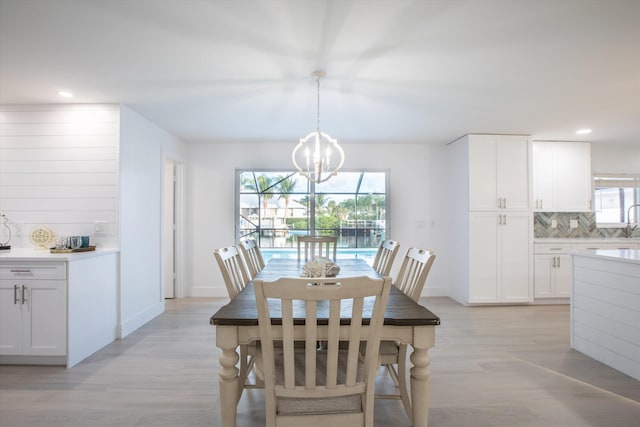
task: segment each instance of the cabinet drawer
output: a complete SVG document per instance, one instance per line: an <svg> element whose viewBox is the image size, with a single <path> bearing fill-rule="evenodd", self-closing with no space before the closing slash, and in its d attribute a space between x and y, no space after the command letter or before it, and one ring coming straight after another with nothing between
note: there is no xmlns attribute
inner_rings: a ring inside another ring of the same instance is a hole
<svg viewBox="0 0 640 427"><path fill-rule="evenodd" d="M32 280L59 279L66 280L66 264L62 262L39 262L35 263L4 263L0 264L0 279L28 279Z"/></svg>
<svg viewBox="0 0 640 427"><path fill-rule="evenodd" d="M580 250L586 250L609 249L636 249L637 247L636 243L614 242L595 242L589 243L576 244L574 248L579 251Z"/></svg>
<svg viewBox="0 0 640 427"><path fill-rule="evenodd" d="M535 244L534 247L535 254L566 254L572 251L572 245L554 244Z"/></svg>

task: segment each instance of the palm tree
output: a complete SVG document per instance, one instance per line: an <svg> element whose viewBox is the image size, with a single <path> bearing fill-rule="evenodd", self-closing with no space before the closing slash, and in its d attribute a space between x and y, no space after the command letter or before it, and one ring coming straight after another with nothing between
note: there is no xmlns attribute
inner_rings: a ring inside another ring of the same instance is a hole
<svg viewBox="0 0 640 427"><path fill-rule="evenodd" d="M260 175L256 177L258 189L257 187L258 195L262 198L263 210L263 216L265 215L267 210L268 204L268 200L274 197L271 192L271 188L272 178L265 175Z"/></svg>
<svg viewBox="0 0 640 427"><path fill-rule="evenodd" d="M289 203L290 203L291 195L295 187L295 181L290 177L286 178L278 177L279 182L278 186L278 190L281 194L278 199L284 199L285 205L284 215L283 218L284 224L286 224L286 220Z"/></svg>

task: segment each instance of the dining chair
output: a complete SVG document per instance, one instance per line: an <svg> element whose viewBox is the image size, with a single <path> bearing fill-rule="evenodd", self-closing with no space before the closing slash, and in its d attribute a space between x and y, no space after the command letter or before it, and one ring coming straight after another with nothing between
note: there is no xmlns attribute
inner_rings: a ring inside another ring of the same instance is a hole
<svg viewBox="0 0 640 427"><path fill-rule="evenodd" d="M234 299L246 286L251 280L239 250L236 246L230 246L217 249L213 252L223 277L227 290L230 299ZM250 372L254 369L256 362L261 363L257 360L256 353L257 342L252 342L250 345L240 345L240 376L243 380L244 388L262 388L261 374L260 370L255 369L256 381L254 384L248 384L247 379ZM242 389L237 392L241 393Z"/></svg>
<svg viewBox="0 0 640 427"><path fill-rule="evenodd" d="M373 262L373 269L381 275L384 276L389 276L393 263L400 247L399 242L388 239L381 242Z"/></svg>
<svg viewBox="0 0 640 427"><path fill-rule="evenodd" d="M251 238L242 240L237 245L241 252L248 270L251 280L264 268L265 264L260 250L255 239Z"/></svg>
<svg viewBox="0 0 640 427"><path fill-rule="evenodd" d="M423 249L411 247L406 253L394 285L414 301L418 302L425 283L436 256L434 252ZM412 411L406 383L406 371L407 345L394 341L383 340L380 345L380 357L381 365L385 367L398 389L399 394L377 394L376 398L391 399L400 399L410 421L412 422Z"/></svg>
<svg viewBox="0 0 640 427"><path fill-rule="evenodd" d="M337 237L333 236L297 236L297 249L298 259L308 260L317 257L325 257L335 260L337 255ZM301 257L304 252L304 258Z"/></svg>
<svg viewBox="0 0 640 427"><path fill-rule="evenodd" d="M341 425L346 426L373 426L375 380L379 364L378 354L384 314L392 280L388 277L378 279L362 277L337 278L314 278L312 285L307 278L281 278L271 282L255 280L254 285L259 322L265 389L266 425L282 427ZM318 307L327 307L328 319L318 320ZM328 346L318 351L316 344L318 340L325 340ZM361 341L366 341L364 353L359 352ZM367 327L363 327L363 319L370 319ZM350 319L350 324L342 324L345 319ZM281 318L281 322L271 320Z"/></svg>

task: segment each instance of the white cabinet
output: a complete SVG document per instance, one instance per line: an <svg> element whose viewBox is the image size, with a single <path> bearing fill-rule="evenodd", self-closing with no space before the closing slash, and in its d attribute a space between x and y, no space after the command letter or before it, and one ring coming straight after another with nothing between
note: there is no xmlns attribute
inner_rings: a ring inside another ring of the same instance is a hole
<svg viewBox="0 0 640 427"><path fill-rule="evenodd" d="M57 356L66 356L66 269L64 263L35 263L31 264L0 265L0 355Z"/></svg>
<svg viewBox="0 0 640 427"><path fill-rule="evenodd" d="M505 303L528 302L532 301L532 281L529 273L531 269L531 259L530 255L532 214L525 212L513 212L509 213L495 212L474 212L469 215L469 278L468 303Z"/></svg>
<svg viewBox="0 0 640 427"><path fill-rule="evenodd" d="M530 144L528 136L508 135L468 135L468 149L469 191L469 209L473 211L493 211L497 210L528 211L530 200Z"/></svg>
<svg viewBox="0 0 640 427"><path fill-rule="evenodd" d="M555 245L543 245L535 244L534 271L534 294L535 298L569 298L571 289L571 258L570 253L572 249L571 246Z"/></svg>
<svg viewBox="0 0 640 427"><path fill-rule="evenodd" d="M449 210L453 227L451 236L452 248L455 254L449 267L452 277L448 295L463 304L527 303L533 301L532 258L533 220L530 207L531 191L530 142L528 136L510 135L468 135L450 143L448 153L450 176L450 192L451 203Z"/></svg>
<svg viewBox="0 0 640 427"><path fill-rule="evenodd" d="M533 141L533 174L534 210L549 212L584 212L592 210L591 202L592 198L590 142L540 141Z"/></svg>

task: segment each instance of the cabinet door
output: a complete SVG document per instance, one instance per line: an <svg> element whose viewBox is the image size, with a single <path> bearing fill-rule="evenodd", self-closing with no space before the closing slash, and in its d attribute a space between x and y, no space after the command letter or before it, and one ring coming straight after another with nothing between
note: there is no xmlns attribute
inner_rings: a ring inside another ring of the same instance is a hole
<svg viewBox="0 0 640 427"><path fill-rule="evenodd" d="M525 136L514 136L502 135L497 137L497 147L496 151L497 161L497 196L501 201L499 208L514 211L528 211L531 196L530 187L530 180L529 153L530 149L529 138Z"/></svg>
<svg viewBox="0 0 640 427"><path fill-rule="evenodd" d="M591 182L590 149L590 144L582 142L555 142L555 178L556 190L555 194L556 206L556 210L560 212L582 212L591 210L591 197L592 186Z"/></svg>
<svg viewBox="0 0 640 427"><path fill-rule="evenodd" d="M22 354L22 307L20 299L22 282L14 280L0 280L0 355L18 355ZM15 285L18 287L16 291Z"/></svg>
<svg viewBox="0 0 640 427"><path fill-rule="evenodd" d="M501 301L508 302L528 302L532 300L531 254L532 244L531 239L532 215L528 213L509 213L504 215L503 223L499 227L499 245L500 253L499 257L500 297Z"/></svg>
<svg viewBox="0 0 640 427"><path fill-rule="evenodd" d="M554 148L553 143L547 142L534 142L532 147L533 163L533 195L534 202L533 207L535 211L554 211L554 192L553 188L554 166Z"/></svg>
<svg viewBox="0 0 640 427"><path fill-rule="evenodd" d="M552 284L552 280L555 256L549 255L536 255L534 262L534 290L535 298L547 298L552 297L553 289Z"/></svg>
<svg viewBox="0 0 640 427"><path fill-rule="evenodd" d="M23 348L23 355L66 355L66 280L33 280L28 283L23 310L23 331L24 335Z"/></svg>
<svg viewBox="0 0 640 427"><path fill-rule="evenodd" d="M496 136L492 135L470 135L468 144L469 156L469 209L472 211L494 211L499 207L497 191L497 175Z"/></svg>
<svg viewBox="0 0 640 427"><path fill-rule="evenodd" d="M470 214L469 219L469 303L487 303L499 301L497 274L497 240L498 214L494 212L476 212Z"/></svg>
<svg viewBox="0 0 640 427"><path fill-rule="evenodd" d="M571 255L566 254L556 256L556 259L554 271L554 292L553 296L558 297L570 297L572 284L571 281Z"/></svg>

